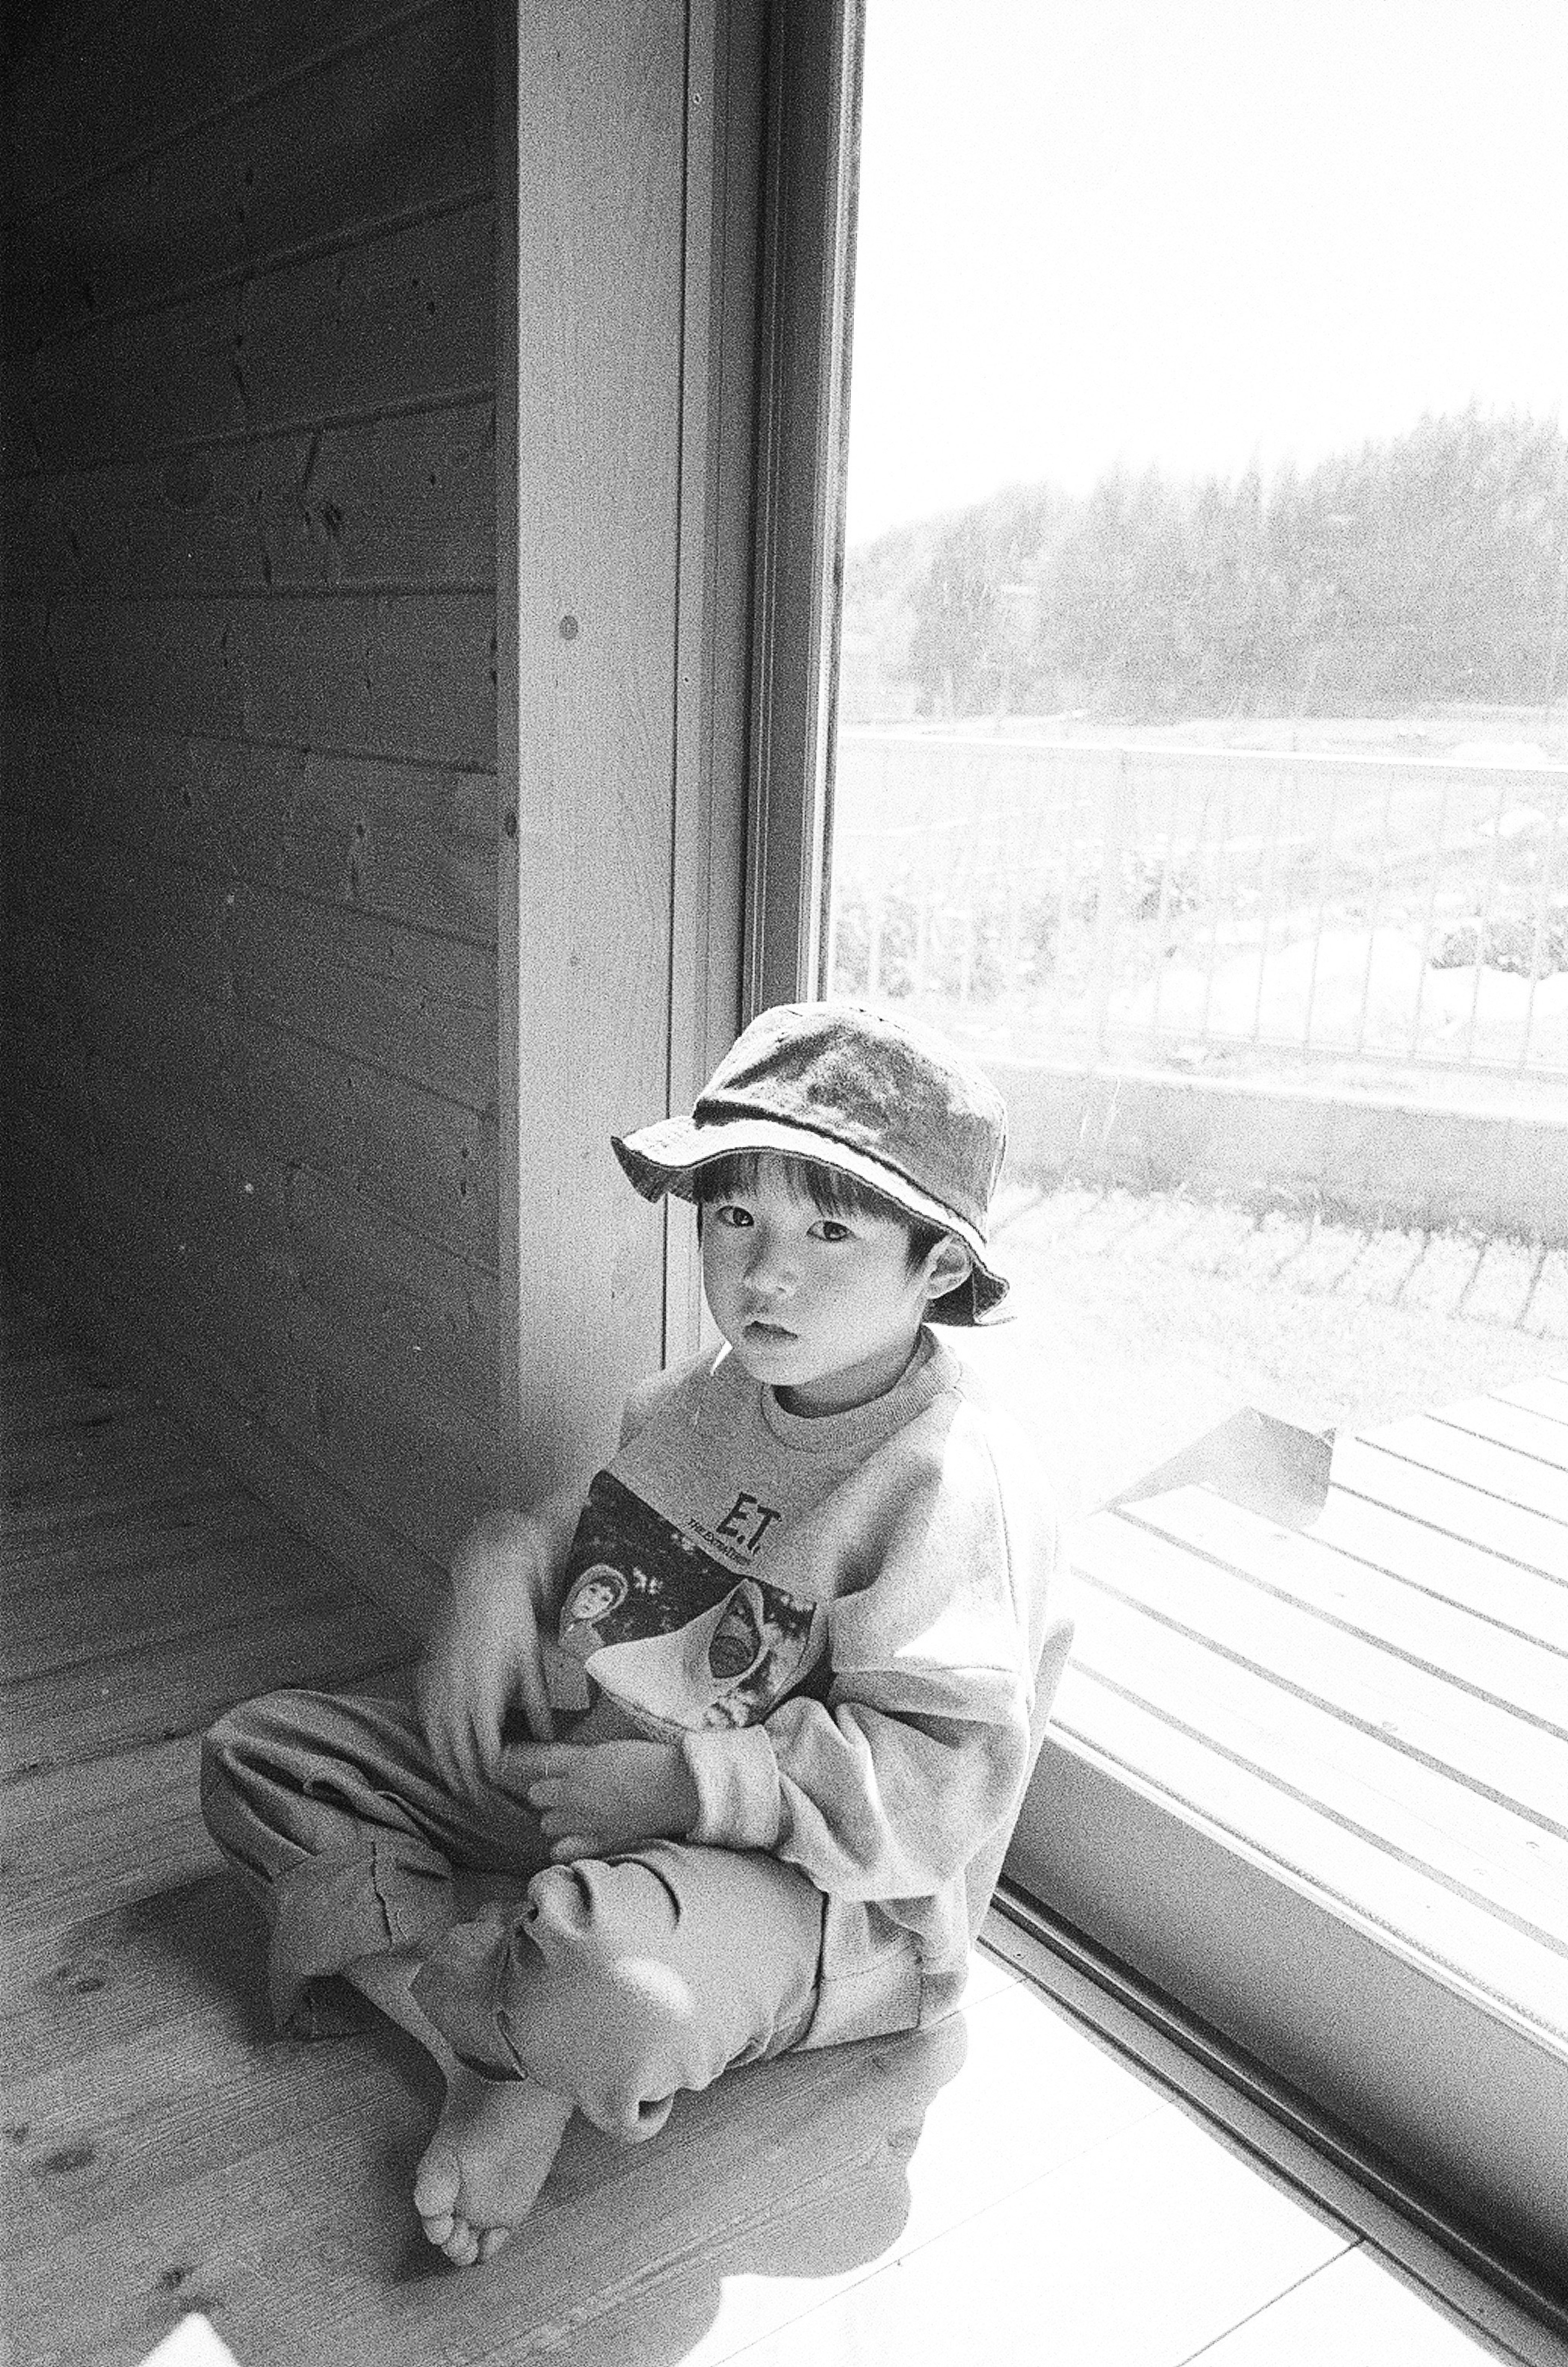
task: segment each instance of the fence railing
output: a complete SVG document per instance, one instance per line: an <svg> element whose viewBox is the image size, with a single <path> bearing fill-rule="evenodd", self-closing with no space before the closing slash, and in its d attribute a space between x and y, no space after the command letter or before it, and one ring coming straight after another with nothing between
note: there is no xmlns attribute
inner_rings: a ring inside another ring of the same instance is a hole
<svg viewBox="0 0 1568 2367"><path fill-rule="evenodd" d="M1020 1055L1036 1051L1090 1061L1213 1058L1226 1065L1321 1060L1568 1080L1568 767L1465 764L1438 759L1097 744L854 728L840 734L837 757L829 972L833 991L955 1011Z"/></svg>

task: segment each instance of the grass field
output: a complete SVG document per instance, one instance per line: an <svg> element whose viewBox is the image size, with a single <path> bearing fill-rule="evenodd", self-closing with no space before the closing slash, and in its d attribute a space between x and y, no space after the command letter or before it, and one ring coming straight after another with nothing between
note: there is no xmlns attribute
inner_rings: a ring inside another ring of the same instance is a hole
<svg viewBox="0 0 1568 2367"><path fill-rule="evenodd" d="M997 1256L1013 1281L1017 1319L988 1332L955 1338L995 1397L1039 1439L1065 1518L1078 1517L1245 1405L1314 1429L1366 1430L1416 1410L1431 1410L1535 1373L1568 1370L1568 1257L1514 1243L1416 1232L1368 1232L1166 1196L1070 1190L1003 1205Z"/></svg>

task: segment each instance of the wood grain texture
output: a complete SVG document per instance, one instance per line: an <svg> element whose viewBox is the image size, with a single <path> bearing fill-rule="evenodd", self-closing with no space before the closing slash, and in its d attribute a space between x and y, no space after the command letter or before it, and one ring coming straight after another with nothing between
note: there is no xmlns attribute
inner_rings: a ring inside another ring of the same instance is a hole
<svg viewBox="0 0 1568 2367"><path fill-rule="evenodd" d="M1568 1426L1546 1414L1495 1398L1474 1399L1445 1410L1439 1419L1444 1424L1495 1442L1533 1457L1558 1472L1568 1476ZM1568 1478L1563 1479L1564 1497L1568 1500Z"/></svg>
<svg viewBox="0 0 1568 2367"><path fill-rule="evenodd" d="M493 205L488 199L318 256L304 257L213 290L85 329L40 349L7 348L6 416L17 447L3 461L6 474L38 467L52 473L175 451L190 444L359 417L378 409L489 397L493 382Z"/></svg>
<svg viewBox="0 0 1568 2367"><path fill-rule="evenodd" d="M1568 1375L1552 1375L1515 1385L1497 1393L1505 1402L1529 1408L1559 1423L1568 1423Z"/></svg>
<svg viewBox="0 0 1568 2367"><path fill-rule="evenodd" d="M15 478L0 489L0 523L6 539L8 580L44 595L224 594L238 591L491 587L494 575L493 414L489 403L423 411L184 449L169 458L130 461L94 470Z"/></svg>
<svg viewBox="0 0 1568 2367"><path fill-rule="evenodd" d="M1446 1446L1433 1449L1433 1459L1418 1464L1368 1441L1336 1442L1333 1484L1361 1499L1393 1509L1446 1535L1457 1537L1561 1583L1568 1580L1568 1531L1561 1521L1444 1471L1437 1460L1454 1461Z"/></svg>
<svg viewBox="0 0 1568 2367"><path fill-rule="evenodd" d="M106 1288L95 1285L82 1313L96 1325L109 1324L141 1362L163 1399L229 1477L253 1490L391 1617L404 1636L413 1640L427 1631L446 1586L446 1569L379 1513L355 1473L339 1484L301 1450L299 1430L278 1432L226 1396L199 1359L199 1342L164 1339L159 1329L165 1311L116 1274ZM68 1269L59 1270L59 1287L65 1304L80 1279Z"/></svg>
<svg viewBox="0 0 1568 2367"><path fill-rule="evenodd" d="M1568 1747L1558 1738L1413 1665L1399 1652L1352 1636L1177 1546L1153 1553L1148 1539L1111 1514L1088 1523L1079 1535L1074 1564L1096 1585L1179 1632L1197 1637L1267 1675L1283 1690L1309 1698L1439 1769L1449 1769L1557 1837L1568 1838Z"/></svg>
<svg viewBox="0 0 1568 2367"><path fill-rule="evenodd" d="M288 1178L288 1220L301 1293L316 1304L317 1319L355 1337L365 1363L411 1392L434 1391L454 1407L466 1407L480 1416L491 1435L499 1432L499 1294L495 1274L396 1224L368 1224L357 1197L309 1170L298 1169Z"/></svg>
<svg viewBox="0 0 1568 2367"><path fill-rule="evenodd" d="M90 838L133 849L146 862L289 890L322 904L344 905L487 947L494 946L496 919L494 783L489 773L333 756L308 749L264 748L205 737L100 729L55 719L21 717L9 734L6 790L7 826L21 832L30 813L35 831L85 843ZM28 872L21 849L6 875L18 893Z"/></svg>
<svg viewBox="0 0 1568 2367"><path fill-rule="evenodd" d="M389 1655L378 1636L367 1636L363 1605L320 1609L318 1594L309 1605L260 1625L252 1624L243 1603L221 1630L217 1651L209 1634L167 1638L154 1654L141 1647L100 1656L89 1668L75 1666L14 1682L5 1689L6 1735L0 1745L0 1781L59 1765L74 1758L113 1754L136 1744L198 1731L230 1703L283 1686L308 1683L323 1665L333 1665L353 1678L402 1662L401 1647Z"/></svg>
<svg viewBox="0 0 1568 2367"><path fill-rule="evenodd" d="M1126 1509L1125 1518L1154 1535L1187 1544L1258 1582L1269 1593L1382 1645L1460 1688L1524 1716L1568 1741L1568 1672L1560 1655L1533 1639L1520 1638L1325 1547L1314 1536L1274 1532L1207 1489L1190 1487Z"/></svg>
<svg viewBox="0 0 1568 2367"><path fill-rule="evenodd" d="M100 1948L82 1938L81 1926L94 1922L128 1928L144 1900L213 1874L220 1863L198 1813L199 1738L183 1734L122 1753L77 1758L15 1778L3 1789L3 1814L7 1878L3 1913L9 1977L0 1997L8 2046L27 2050L14 1981L67 2006L55 2019L68 2023L110 1984L73 1985ZM30 2052L38 2068L68 2057L40 2045Z"/></svg>
<svg viewBox="0 0 1568 2367"><path fill-rule="evenodd" d="M18 626L18 671L7 685L12 703L117 725L243 740L282 741L340 753L491 768L494 762L493 600L483 592L341 595L321 599L149 599L120 603L71 595L53 604L47 619Z"/></svg>
<svg viewBox="0 0 1568 2367"><path fill-rule="evenodd" d="M408 10L408 0L275 0L263 11L237 0L222 0L184 17L179 41L160 37L168 20L156 7L117 0L75 0L51 12L8 75L5 113L3 210L12 220L50 208L63 192L124 164L129 157L244 102ZM83 105L82 66L88 58L96 62L92 105Z"/></svg>
<svg viewBox="0 0 1568 2367"><path fill-rule="evenodd" d="M124 965L93 958L96 945L123 945L136 930L152 980L213 1007L206 1025L230 1034L280 1031L387 1072L491 1118L496 1105L494 962L490 950L355 911L338 910L175 866L159 871L136 852L40 833L30 876L31 925L24 923L13 960L17 981L28 989L28 1027L44 1031L38 1063L59 1059L59 1015L79 1031L84 1057L134 1058L150 1046L151 1020L139 1029L134 1006L106 1011L107 973L117 973L120 994L138 991Z"/></svg>
<svg viewBox="0 0 1568 2367"><path fill-rule="evenodd" d="M526 1373L519 1464L525 1485L540 1489L576 1470L585 1447L614 1433L626 1387L662 1361L662 1222L627 1189L607 1154L607 1138L668 1108L675 651L680 520L680 417L685 58L679 17L645 1L619 9L554 0L523 17L517 81L519 180L514 353L502 385L499 416L519 449L513 635L518 689L515 923L502 929L518 968L505 986L513 1067L502 1075L502 1100L521 1113L508 1163L506 1279L518 1289L516 1369Z"/></svg>
<svg viewBox="0 0 1568 2367"><path fill-rule="evenodd" d="M1568 1530L1568 1467L1462 1424L1418 1415L1370 1433L1367 1444L1414 1464L1460 1480L1510 1507L1525 1508ZM1568 1576L1567 1559L1554 1574Z"/></svg>
<svg viewBox="0 0 1568 2367"><path fill-rule="evenodd" d="M1309 1700L1304 1700L1197 1639L1175 1634L1109 1597L1089 1594L1074 1648L1076 1668L1328 1818L1568 1955L1568 1840L1524 1824L1504 1806Z"/></svg>
<svg viewBox="0 0 1568 2367"><path fill-rule="evenodd" d="M18 339L36 345L265 265L301 247L335 245L368 229L491 194L491 104L489 8L477 0L445 0L331 56L239 108L191 126L31 216L26 234L9 242L6 288L8 318ZM331 155L331 173L301 169L301 160Z"/></svg>
<svg viewBox="0 0 1568 2367"><path fill-rule="evenodd" d="M1568 1603L1561 1587L1547 1578L1497 1558L1479 1541L1458 1539L1405 1518L1402 1513L1341 1489L1333 1489L1313 1529L1315 1539L1372 1568L1389 1571L1438 1600L1461 1606L1486 1622L1568 1654Z"/></svg>
<svg viewBox="0 0 1568 2367"><path fill-rule="evenodd" d="M1087 1670L1069 1669L1053 1720L1062 1736L1088 1745L1127 1777L1156 1770L1159 1795L1271 1873L1374 1936L1380 1946L1484 2001L1502 2031L1525 2034L1520 2077L1529 2078L1530 2051L1542 2049L1560 2071L1568 2036L1568 1996L1561 1948L1402 1857L1382 1840L1338 1821L1303 1790L1283 1787L1119 1690L1113 1692ZM1246 1979L1257 1978L1267 1938L1248 1933L1252 1957Z"/></svg>
<svg viewBox="0 0 1568 2367"><path fill-rule="evenodd" d="M5 1482L6 1533L62 1541L75 1526L114 1518L146 1502L219 1489L230 1485L226 1474L195 1446L169 1416L142 1403L136 1411L34 1438L7 1441Z"/></svg>
<svg viewBox="0 0 1568 2367"><path fill-rule="evenodd" d="M287 1184L297 1170L320 1174L358 1197L364 1224L386 1219L493 1273L496 1195L494 1118L291 1036L243 1037L216 1009L193 995L141 991L134 1008L96 1014L80 1036L62 1031L59 1056L79 1069L61 1097L62 1123L37 1099L19 1114L6 1150L15 1173L46 1195L107 1192L104 1224L194 1225L227 1254L244 1256L277 1247ZM202 1062L180 1070L173 1058L136 1057L164 1014L207 1038ZM132 1187L143 1194L141 1217L120 1200ZM77 1141L78 1090L91 1139Z"/></svg>
<svg viewBox="0 0 1568 2367"><path fill-rule="evenodd" d="M672 832L669 1093L671 1108L688 1109L739 1029L747 815L756 453L756 370L762 130L760 82L764 23L752 0L719 8L703 6L689 11L682 367L681 551L678 591ZM693 1353L711 1325L703 1300L696 1229L673 1212L665 1232L664 1359L672 1364Z"/></svg>
<svg viewBox="0 0 1568 2367"><path fill-rule="evenodd" d="M235 1598L285 1600L291 1581L260 1544L268 1523L251 1497L232 1489L225 1495L169 1505L161 1520L131 1519L87 1559L76 1540L50 1539L48 1550L21 1553L8 1546L6 1557L12 1599L0 1653L0 1670L6 1678L37 1675L88 1657L117 1633L130 1633L156 1640L183 1624L196 1626L231 1615Z"/></svg>

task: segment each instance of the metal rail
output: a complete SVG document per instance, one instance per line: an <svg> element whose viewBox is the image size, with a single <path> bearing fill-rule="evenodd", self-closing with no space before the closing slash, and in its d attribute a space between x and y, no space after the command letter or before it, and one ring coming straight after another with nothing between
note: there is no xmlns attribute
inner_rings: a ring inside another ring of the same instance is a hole
<svg viewBox="0 0 1568 2367"><path fill-rule="evenodd" d="M1481 764L1430 758L1093 743L966 733L852 729L838 740L829 974L834 991L951 1010L984 1021L1009 1052L1235 1067L1295 1061L1568 1080L1568 766Z"/></svg>

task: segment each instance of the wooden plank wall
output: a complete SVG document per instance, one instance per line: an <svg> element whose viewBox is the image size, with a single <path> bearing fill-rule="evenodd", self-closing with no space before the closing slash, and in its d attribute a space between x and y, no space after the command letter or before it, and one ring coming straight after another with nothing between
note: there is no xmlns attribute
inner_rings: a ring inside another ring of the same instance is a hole
<svg viewBox="0 0 1568 2367"><path fill-rule="evenodd" d="M416 1616L456 1527L495 1491L498 1458L493 118L491 0L72 0L23 11L10 38L3 171L7 281L0 523L5 528L6 1245L20 1280L136 1329L250 1478Z"/></svg>

